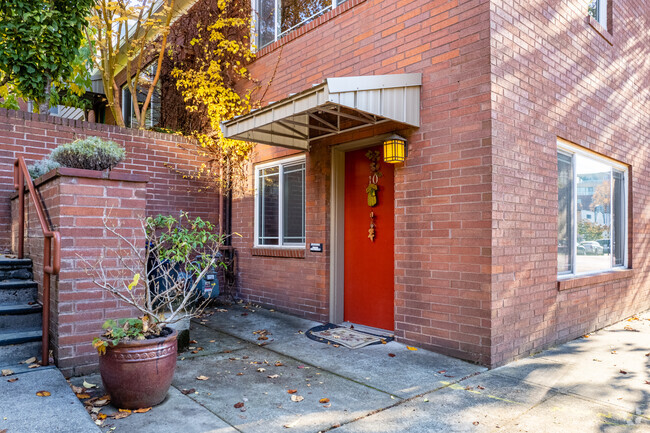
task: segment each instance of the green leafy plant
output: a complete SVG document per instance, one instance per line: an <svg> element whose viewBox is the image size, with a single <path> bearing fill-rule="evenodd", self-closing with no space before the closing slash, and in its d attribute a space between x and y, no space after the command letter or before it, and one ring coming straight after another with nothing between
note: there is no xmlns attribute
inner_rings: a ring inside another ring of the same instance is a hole
<svg viewBox="0 0 650 433"><path fill-rule="evenodd" d="M142 317L120 321L107 321L104 326L104 333L93 341L93 346L102 354L108 346L118 344L121 340L140 339L160 335L165 326L200 315L208 302L200 297L200 286L205 275L217 266L223 266L219 250L226 236L218 233L213 224L200 218L190 218L186 212L181 212L178 217L160 215L142 220L142 231L147 247L142 249L142 236L131 241L121 235L120 229L112 219L104 218L104 227L110 234L122 240L123 245L115 249L120 265L118 269L106 269L101 260L95 264L87 263L95 284L123 302L136 308Z"/></svg>
<svg viewBox="0 0 650 433"><path fill-rule="evenodd" d="M45 112L49 107L49 99L53 84L64 80L74 73L74 62L83 41L83 32L87 24L86 17L93 8L94 0L78 0L73 2L46 0L1 0L0 5L0 87L7 85L23 99L36 101L39 105L39 112Z"/></svg>
<svg viewBox="0 0 650 433"><path fill-rule="evenodd" d="M144 340L149 332L148 327L143 319L135 318L128 318L126 319L120 319L116 321L111 319L105 321L102 327L105 331L102 337L95 337L92 344L97 349L100 354L104 354L109 344L116 345L122 340L128 339L133 340Z"/></svg>
<svg viewBox="0 0 650 433"><path fill-rule="evenodd" d="M52 160L48 157L35 162L27 167L31 178L35 179L55 169L60 167L60 164Z"/></svg>
<svg viewBox="0 0 650 433"><path fill-rule="evenodd" d="M100 170L112 169L126 157L126 150L113 141L105 141L98 137L89 137L84 139L80 139L73 142L61 145L52 151L50 158L62 166L81 169Z"/></svg>

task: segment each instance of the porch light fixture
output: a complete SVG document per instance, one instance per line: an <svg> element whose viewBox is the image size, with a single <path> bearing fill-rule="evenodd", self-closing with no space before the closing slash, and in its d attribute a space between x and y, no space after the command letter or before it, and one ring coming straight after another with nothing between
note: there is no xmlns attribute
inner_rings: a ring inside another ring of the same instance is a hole
<svg viewBox="0 0 650 433"><path fill-rule="evenodd" d="M408 152L407 142L406 139L394 133L393 135L389 137L383 142L384 162L391 163L399 163L404 162L407 156Z"/></svg>

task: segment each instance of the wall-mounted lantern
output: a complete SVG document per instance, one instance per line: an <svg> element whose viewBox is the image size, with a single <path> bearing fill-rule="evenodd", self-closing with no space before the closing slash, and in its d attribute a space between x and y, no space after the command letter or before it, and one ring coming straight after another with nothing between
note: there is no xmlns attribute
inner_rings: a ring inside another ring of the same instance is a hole
<svg viewBox="0 0 650 433"><path fill-rule="evenodd" d="M399 163L404 162L407 156L408 152L407 142L406 139L396 134L393 135L387 138L383 143L383 149L384 153L383 157L385 162L390 163Z"/></svg>

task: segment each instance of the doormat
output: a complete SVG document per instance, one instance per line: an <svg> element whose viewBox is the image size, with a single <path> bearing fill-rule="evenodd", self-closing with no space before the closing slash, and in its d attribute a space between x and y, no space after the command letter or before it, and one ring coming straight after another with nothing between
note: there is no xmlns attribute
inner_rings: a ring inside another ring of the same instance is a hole
<svg viewBox="0 0 650 433"><path fill-rule="evenodd" d="M315 341L326 343L338 344L351 349L361 348L370 345L383 344L394 340L394 337L381 336L355 330L329 323L328 324L317 326L308 330L306 336Z"/></svg>

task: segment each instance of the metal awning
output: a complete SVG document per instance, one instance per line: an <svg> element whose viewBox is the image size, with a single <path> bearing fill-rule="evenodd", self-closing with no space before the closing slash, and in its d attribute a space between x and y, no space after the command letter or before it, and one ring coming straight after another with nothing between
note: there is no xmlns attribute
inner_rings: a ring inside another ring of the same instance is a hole
<svg viewBox="0 0 650 433"><path fill-rule="evenodd" d="M260 109L254 110L247 114L222 123L221 127L225 137L229 138L302 150L308 150L311 141L356 129L391 121L410 126L419 127L421 74L412 74L382 75L351 77L329 78L322 83Z"/></svg>

